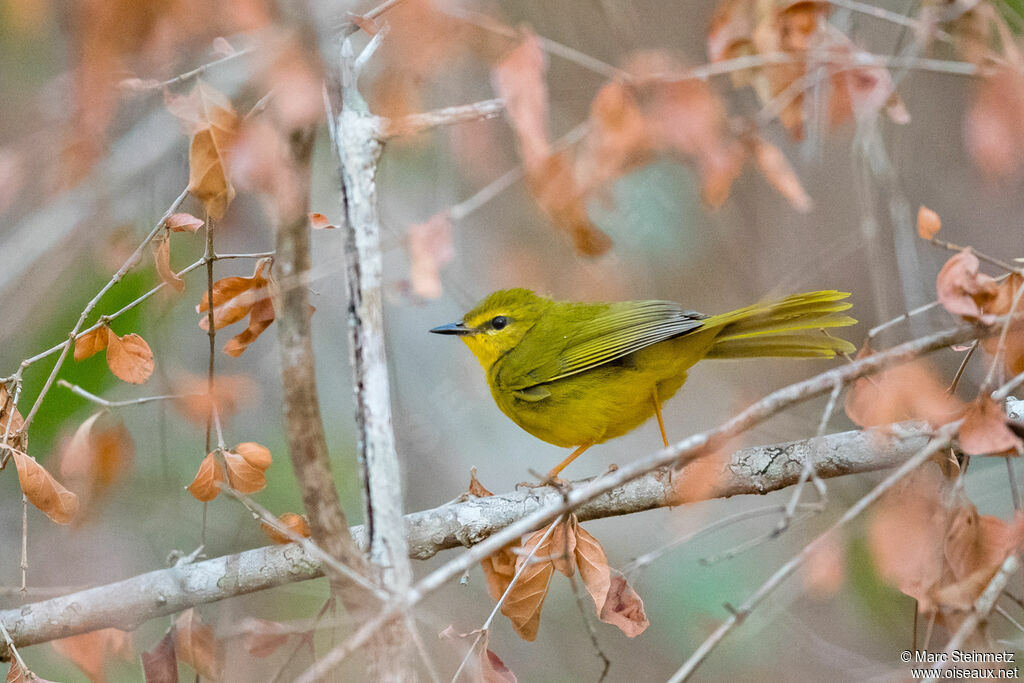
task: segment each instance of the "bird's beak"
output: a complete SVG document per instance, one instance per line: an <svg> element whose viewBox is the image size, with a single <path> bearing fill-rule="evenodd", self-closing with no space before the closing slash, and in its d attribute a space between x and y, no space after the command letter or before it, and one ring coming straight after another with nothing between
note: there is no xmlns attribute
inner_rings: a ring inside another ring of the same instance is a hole
<svg viewBox="0 0 1024 683"><path fill-rule="evenodd" d="M431 333L447 335L459 335L459 336L472 334L475 331L467 327L462 322L458 322L445 325L439 326L429 330Z"/></svg>

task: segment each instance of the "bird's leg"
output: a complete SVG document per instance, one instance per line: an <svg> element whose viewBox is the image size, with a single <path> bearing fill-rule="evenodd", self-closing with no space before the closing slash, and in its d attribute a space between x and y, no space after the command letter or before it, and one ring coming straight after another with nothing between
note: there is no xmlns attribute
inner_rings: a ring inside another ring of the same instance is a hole
<svg viewBox="0 0 1024 683"><path fill-rule="evenodd" d="M549 480L556 480L559 473L585 451L594 444L590 443L585 443L576 448L569 456L550 471L548 473L546 479Z"/></svg>
<svg viewBox="0 0 1024 683"><path fill-rule="evenodd" d="M659 427L664 447L669 447L669 443L663 419L657 385L655 385L652 394L652 398ZM668 466L669 485L673 485L673 468Z"/></svg>
<svg viewBox="0 0 1024 683"><path fill-rule="evenodd" d="M664 446L668 448L669 444L663 419L657 386L655 386L652 393L652 398L659 427Z"/></svg>

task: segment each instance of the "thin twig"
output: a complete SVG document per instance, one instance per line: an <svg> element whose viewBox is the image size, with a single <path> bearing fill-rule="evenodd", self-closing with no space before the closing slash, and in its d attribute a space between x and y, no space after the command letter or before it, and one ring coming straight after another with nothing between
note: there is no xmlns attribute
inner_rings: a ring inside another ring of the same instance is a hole
<svg viewBox="0 0 1024 683"><path fill-rule="evenodd" d="M465 122L484 120L496 117L504 110L504 100L497 98L464 105L453 106L422 113L408 115L398 119L390 119L384 125L382 134L386 137L412 135L437 127L453 125Z"/></svg>
<svg viewBox="0 0 1024 683"><path fill-rule="evenodd" d="M598 683L600 683L606 678L611 666L611 661L602 649L598 640L596 631L590 617L592 610L588 610L581 590L574 574L568 577L578 611L583 621L593 648L597 655L602 660L603 664L601 673L598 679Z"/></svg>
<svg viewBox="0 0 1024 683"><path fill-rule="evenodd" d="M161 395L118 401L111 401L98 396L77 385L71 383L63 379L58 379L57 385L68 389L73 393L82 397L96 404L109 409L133 406L147 404L152 402L168 400L179 400L185 398L197 396L201 396L203 394L181 394Z"/></svg>
<svg viewBox="0 0 1024 683"><path fill-rule="evenodd" d="M254 49L247 47L215 60L200 66L194 69L159 83L152 86L151 89L161 89L177 85L193 79L200 76L210 69L251 53Z"/></svg>

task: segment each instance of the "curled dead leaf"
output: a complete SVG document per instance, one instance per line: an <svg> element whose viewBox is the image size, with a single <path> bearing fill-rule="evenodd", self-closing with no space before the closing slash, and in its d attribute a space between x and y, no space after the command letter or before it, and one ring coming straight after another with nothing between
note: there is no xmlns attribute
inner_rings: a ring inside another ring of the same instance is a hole
<svg viewBox="0 0 1024 683"><path fill-rule="evenodd" d="M162 282L179 292L183 291L185 286L183 281L175 272L170 264L170 241L166 234L162 234L151 241L151 248L153 253L155 266L156 271Z"/></svg>
<svg viewBox="0 0 1024 683"><path fill-rule="evenodd" d="M166 105L169 111L184 122L191 135L189 155L189 191L202 202L210 218L217 220L221 219L235 194L228 171L228 159L233 145L238 135L239 119L227 97L201 80L186 97L166 97Z"/></svg>
<svg viewBox="0 0 1024 683"><path fill-rule="evenodd" d="M309 220L311 228L315 230L336 229L339 227L331 223L325 215L320 213L309 213Z"/></svg>
<svg viewBox="0 0 1024 683"><path fill-rule="evenodd" d="M204 377L185 375L173 381L174 393L180 396L174 402L175 407L189 420L197 424L205 424L213 407L215 406L222 421L236 414L240 403L258 397L260 387L246 375L217 375L214 379L212 392L208 392L208 380Z"/></svg>
<svg viewBox="0 0 1024 683"><path fill-rule="evenodd" d="M1022 444L1021 439L1009 428L1006 415L1001 406L988 395L983 395L970 405L965 414L964 421L960 429L958 439L961 450L968 455L1020 455Z"/></svg>
<svg viewBox="0 0 1024 683"><path fill-rule="evenodd" d="M164 225L172 232L187 232L194 233L205 224L203 220L189 213L174 213L165 220Z"/></svg>
<svg viewBox="0 0 1024 683"><path fill-rule="evenodd" d="M649 621L646 616L642 600L621 573L611 568L609 590L600 613L599 618L602 622L611 624L617 627L628 637L633 638L644 632L649 625Z"/></svg>
<svg viewBox="0 0 1024 683"><path fill-rule="evenodd" d="M141 653L141 658L145 683L178 683L178 674L177 659L174 647L173 629L167 633L154 647L147 651Z"/></svg>
<svg viewBox="0 0 1024 683"><path fill-rule="evenodd" d="M804 583L811 595L820 598L826 598L834 595L841 589L845 576L845 555L843 547L834 534L830 534L811 547L805 561L801 567L801 571Z"/></svg>
<svg viewBox="0 0 1024 683"><path fill-rule="evenodd" d="M0 382L0 441L7 434L7 443L21 450L25 450L26 436L20 433L24 427L24 421L4 383ZM11 435L18 435L14 439Z"/></svg>
<svg viewBox="0 0 1024 683"><path fill-rule="evenodd" d="M919 209L917 217L917 230L920 237L927 240L931 239L938 233L941 228L941 220L937 213L930 209L922 205Z"/></svg>
<svg viewBox="0 0 1024 683"><path fill-rule="evenodd" d="M210 627L204 624L201 618L193 607L179 614L174 621L174 649L178 659L193 668L197 674L215 681L220 679L223 668L223 656L220 644Z"/></svg>
<svg viewBox="0 0 1024 683"><path fill-rule="evenodd" d="M220 491L218 483L225 480L220 467L216 461L213 451L202 460L199 468L191 484L186 488L193 497L202 502L207 502L216 498Z"/></svg>
<svg viewBox="0 0 1024 683"><path fill-rule="evenodd" d="M983 313L983 309L993 301L997 294L997 283L993 278L979 271L979 262L970 247L950 257L939 273L937 279L938 300L949 313L970 320L978 320L990 323L994 316Z"/></svg>
<svg viewBox="0 0 1024 683"><path fill-rule="evenodd" d="M521 42L492 68L492 79L495 90L505 103L505 110L516 136L521 154L528 173L542 163L551 153L548 128L548 94L545 80L546 58L538 37L528 29L523 29Z"/></svg>
<svg viewBox="0 0 1024 683"><path fill-rule="evenodd" d="M145 383L152 375L154 368L154 361L153 354L149 346L142 337L134 333L119 337L111 329L107 328L108 334L106 356L108 366L113 374L123 381L135 384Z"/></svg>
<svg viewBox="0 0 1024 683"><path fill-rule="evenodd" d="M893 423L911 420L924 420L935 426L945 424L958 418L963 413L963 407L959 400L950 395L931 367L921 360L888 368L875 375L859 378L845 397L845 409L848 416L853 422L862 427L882 427ZM874 352L866 345L857 355L858 360Z"/></svg>
<svg viewBox="0 0 1024 683"><path fill-rule="evenodd" d="M273 261L269 257L257 261L253 275L247 277L237 276L220 279L213 286L213 320L215 329L219 329L250 316L249 326L226 343L223 350L230 355L238 357L274 320L273 296L276 285L271 277L262 275L264 270ZM210 291L206 291L195 309L201 314L198 323L202 330L209 330Z"/></svg>
<svg viewBox="0 0 1024 683"><path fill-rule="evenodd" d="M271 655L279 648L286 643L291 636L304 633L295 627L278 622L255 618L247 617L240 626L240 630L243 635L242 643L247 653L256 658L263 658Z"/></svg>
<svg viewBox="0 0 1024 683"><path fill-rule="evenodd" d="M21 488L27 499L57 524L68 524L74 519L79 507L78 497L58 482L42 466L29 456L17 451L10 451L15 463Z"/></svg>
<svg viewBox="0 0 1024 683"><path fill-rule="evenodd" d="M81 361L90 357L107 348L108 334L108 328L104 325L100 326L77 337L75 341L74 352L74 357L75 361Z"/></svg>
<svg viewBox="0 0 1024 683"><path fill-rule="evenodd" d="M795 171L780 149L756 135L753 139L753 146L754 158L758 168L767 181L785 198L796 211L803 213L809 212L813 207L813 202L804 189Z"/></svg>
<svg viewBox="0 0 1024 683"><path fill-rule="evenodd" d="M1006 67L998 70L979 84L973 101L964 120L964 138L967 149L976 166L991 179L1018 177L1024 164L1024 77L1016 68Z"/></svg>
<svg viewBox="0 0 1024 683"><path fill-rule="evenodd" d="M902 592L918 600L920 610L925 613L933 608L932 592L941 582L945 568L943 541L946 534L947 514L942 501L946 484L937 467L927 466L914 472L883 497L876 506L868 525L868 546L879 575Z"/></svg>
<svg viewBox="0 0 1024 683"><path fill-rule="evenodd" d="M489 649L489 630L460 633L455 631L454 626L450 625L439 634L439 638L456 642L472 639L471 647L473 648L472 656L467 661L468 675L471 680L478 681L482 683L516 683L517 679L515 675L494 652Z"/></svg>
<svg viewBox="0 0 1024 683"><path fill-rule="evenodd" d="M285 529L298 536L305 538L311 537L311 531L306 516L295 513L289 512L281 515L278 519ZM285 544L293 542L292 536L279 530L274 526L266 522L261 522L261 528L274 544Z"/></svg>
<svg viewBox="0 0 1024 683"><path fill-rule="evenodd" d="M125 660L132 660L131 634L115 628L106 628L52 641L52 645L57 652L80 668L92 682L101 682L105 680L105 670L108 661L113 655Z"/></svg>
<svg viewBox="0 0 1024 683"><path fill-rule="evenodd" d="M85 508L130 470L134 457L134 448L130 435L122 422L104 410L94 414L81 424L62 451L60 459L60 474L80 492L81 507Z"/></svg>
<svg viewBox="0 0 1024 683"><path fill-rule="evenodd" d="M607 599L611 584L611 575L606 555L600 543L588 532L581 527L573 514L571 521L575 539L574 557L576 566L588 592L595 603L596 614L600 615Z"/></svg>

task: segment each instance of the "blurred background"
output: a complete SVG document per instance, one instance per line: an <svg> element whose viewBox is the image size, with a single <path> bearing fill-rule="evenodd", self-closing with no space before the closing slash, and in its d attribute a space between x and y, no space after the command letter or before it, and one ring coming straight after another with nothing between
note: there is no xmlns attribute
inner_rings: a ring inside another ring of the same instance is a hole
<svg viewBox="0 0 1024 683"><path fill-rule="evenodd" d="M384 227L387 343L406 512L435 507L465 492L472 466L489 490L501 492L562 460L565 452L527 435L498 411L472 354L452 339L426 334L429 328L455 320L495 288L525 287L556 298L578 300L671 299L704 313L724 312L772 295L824 288L850 291L859 325L842 333L858 346L871 327L935 298L935 275L949 254L915 237L913 218L922 203L943 216L943 238L1009 259L1019 256L1024 197L1018 177L991 179L972 161L963 144L964 118L978 92L977 78L917 69L892 73L912 121L901 126L879 115L797 140L775 119L758 131L785 153L813 201L813 211L799 214L749 165L722 206L712 211L701 201L700 180L691 167L665 156L632 170L587 205L590 219L614 244L603 256L582 256L540 210L521 178L452 224L453 256L441 272L442 295L423 300L410 288L408 229L468 199L520 165L515 136L502 116L391 140L384 149L378 179ZM188 137L164 107L160 89L110 88L127 78L164 80L217 59L215 37L252 52L210 69L202 77L232 97L242 113L262 96L253 81L267 37L300 19L316 29L330 79L347 12L366 12L372 4L311 2L282 8L256 0L232 0L213 10L198 2L151 3L32 0L0 0L0 361L0 376L11 375L22 360L63 341L85 305L154 225L188 181ZM3 608L165 567L171 550L190 552L200 543L205 516L205 555L215 557L268 542L244 508L222 496L205 507L184 491L204 454L204 432L166 402L118 409L135 442L135 463L78 524L59 528L31 507L28 512L28 593L19 594L22 505L13 466L0 477L0 577ZM463 11L535 33L608 64L621 65L637 50L666 50L691 67L708 62L705 44L716 4L591 0L567 2L464 3L421 11L430 13L409 44L400 26L385 40L361 77L362 88L374 112L421 111L491 98L491 31L451 17ZM702 666L698 679L869 678L885 676L912 639L914 602L879 580L857 522L813 572L786 581ZM656 680L671 675L720 621L780 565L875 484L882 474L829 480L827 510L800 520L784 535L728 557L732 549L772 530L777 515L747 520L671 550L632 577L652 626L634 641L599 623L597 637L612 663L608 680ZM321 401L338 489L351 522L361 522L346 325L341 231L314 231L313 325ZM116 333L139 332L155 351L156 374L143 388L124 384L109 374L101 356L65 365L60 377L113 401L173 392L180 378L205 374L207 340L194 309L206 285L195 271L181 295L161 293L111 324ZM302 510L285 445L276 331L272 327L238 359L217 353L217 373L249 377L255 387L225 427L228 444L257 440L275 454L266 489L254 497L274 513ZM828 361L759 360L702 363L664 411L670 440L714 426L772 390L829 368ZM522 680L591 680L602 670L566 580L555 576L535 643L522 642L502 617L495 622L489 645ZM728 515L789 500L788 492L719 500L587 523L616 567ZM478 569L465 582L437 593L418 614L424 638L444 676L454 671L459 656L434 636L450 624L463 633L479 627L493 607ZM246 614L279 621L311 619L329 594L321 579L206 606L200 612L223 635ZM551 134L557 139L584 121L606 77L558 55L548 55ZM29 452L54 472L62 443L96 408L66 389L54 387L32 426ZM271 251L275 239L260 196L243 190L215 231L218 253ZM591 450L564 473L571 479L591 476L654 451L661 445L655 423ZM914 37L892 22L834 7L828 20L872 54L897 55ZM787 411L745 436L747 446L812 437L825 407L822 399ZM1008 517L1012 509L1002 462L977 462L967 479L968 494L984 513ZM336 164L324 126L315 148L311 209L337 222L341 215ZM260 680L279 667L286 681L310 663L308 651L286 664L287 648L261 661L228 644L229 680ZM148 252L142 263L100 302L96 314L114 312L158 283ZM55 680L78 680L83 675L46 644L23 653L34 672ZM953 321L937 308L881 336L883 347L947 326ZM762 107L752 90L712 78L732 117L752 116ZM181 269L203 254L203 233L174 236L172 264ZM27 369L21 411L26 413L52 366L53 357ZM155 619L133 634L136 652L152 647L169 622ZM138 659L110 664L110 680L138 680ZM961 355L945 350L930 359L946 378L954 373ZM975 393L985 365L974 362L960 385L964 397ZM217 277L252 273L249 261L218 262ZM916 16L917 3L882 2L880 8ZM444 553L413 568L421 576L452 555ZM953 50L939 44L926 54L956 61ZM854 427L838 410L829 431ZM345 679L358 680L359 663L353 661ZM202 215L191 199L182 209Z"/></svg>

